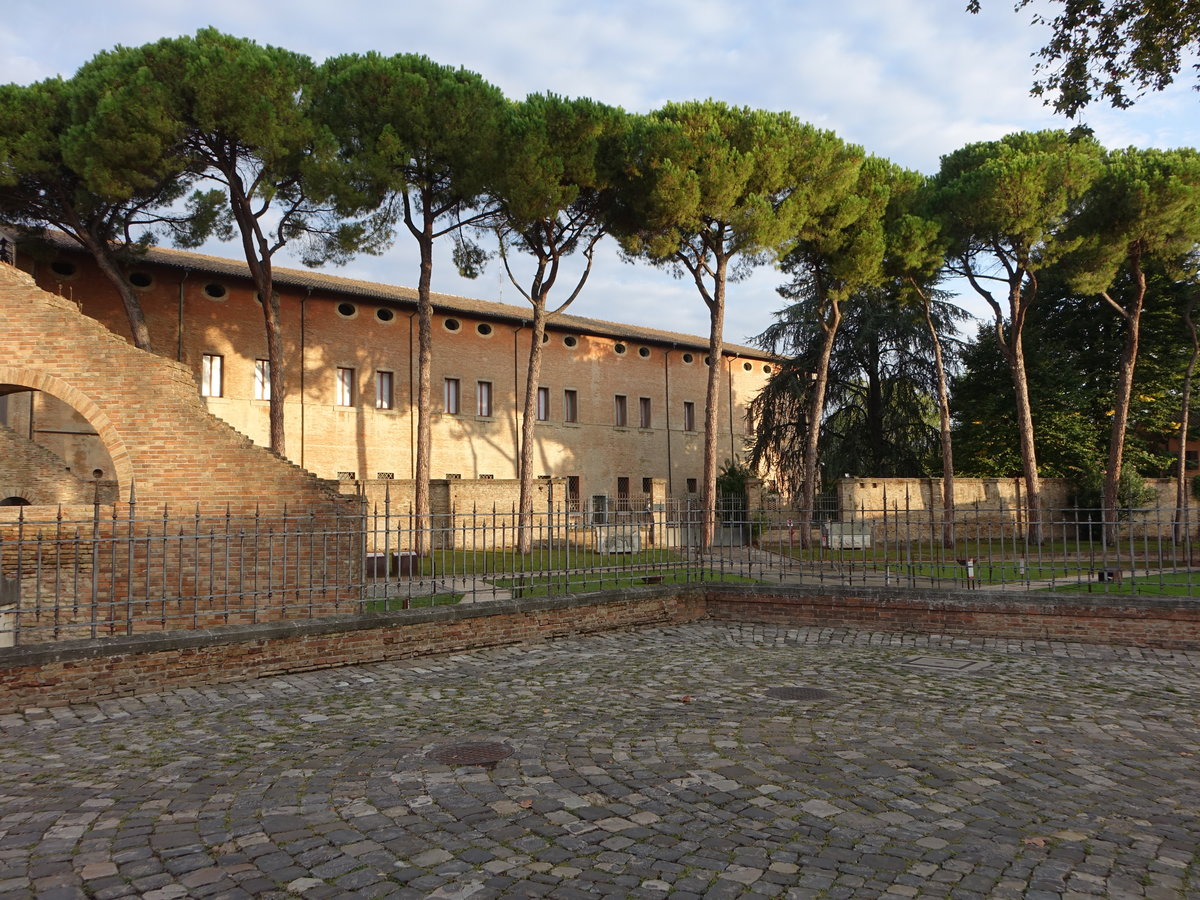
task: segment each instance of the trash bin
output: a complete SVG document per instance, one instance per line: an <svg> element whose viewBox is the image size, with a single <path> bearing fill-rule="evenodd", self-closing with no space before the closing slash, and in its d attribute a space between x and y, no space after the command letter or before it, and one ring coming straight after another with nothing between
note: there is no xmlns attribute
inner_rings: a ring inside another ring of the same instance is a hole
<svg viewBox="0 0 1200 900"><path fill-rule="evenodd" d="M393 562L396 572L402 576L411 576L419 573L419 568L417 560L417 553L409 551L407 552L401 552L393 555Z"/></svg>
<svg viewBox="0 0 1200 900"><path fill-rule="evenodd" d="M366 576L373 578L384 577L389 574L389 568L387 564L386 554L383 552L368 552L366 555ZM391 569L394 571L395 567L395 555L393 552Z"/></svg>

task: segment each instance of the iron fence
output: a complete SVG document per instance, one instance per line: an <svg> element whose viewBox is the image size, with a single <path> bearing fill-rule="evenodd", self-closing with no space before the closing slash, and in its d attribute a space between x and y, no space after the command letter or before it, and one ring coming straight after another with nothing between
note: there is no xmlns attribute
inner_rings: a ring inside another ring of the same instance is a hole
<svg viewBox="0 0 1200 900"><path fill-rule="evenodd" d="M706 543L703 507L696 501L658 503L642 500L597 511L570 504L550 504L522 523L513 509L450 509L420 520L408 509L352 503L349 510L175 515L164 509L153 515L98 505L81 518L31 507L5 510L0 522L0 646L157 631L578 592L647 584L722 581L1038 591L1113 591L1191 596L1200 594L1200 562L1188 517L1166 508L1126 511L1118 521L1104 523L1092 510L1048 510L1041 513L1041 541L1035 540L1021 509L974 506L956 509L952 523L942 522L939 511L894 503L888 508L827 511L804 522L787 506L747 511L742 503L719 506Z"/></svg>

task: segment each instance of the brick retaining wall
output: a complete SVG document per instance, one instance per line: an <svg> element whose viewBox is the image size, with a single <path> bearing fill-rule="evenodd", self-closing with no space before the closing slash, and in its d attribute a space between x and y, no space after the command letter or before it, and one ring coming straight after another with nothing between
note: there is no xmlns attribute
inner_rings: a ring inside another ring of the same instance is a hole
<svg viewBox="0 0 1200 900"><path fill-rule="evenodd" d="M911 632L1200 650L1200 603L1194 598L1150 598L1110 594L1093 596L879 589L768 587L755 588L742 585L710 585L706 587L706 617L717 620L844 628L866 631Z"/></svg>
<svg viewBox="0 0 1200 900"><path fill-rule="evenodd" d="M695 621L701 619L847 628L883 632L920 632L1200 650L1200 605L1186 599L1107 596L1101 598L826 588L711 585L649 587L559 598L486 602L421 610L234 626L0 649L0 712L86 702L176 687L540 641L576 634Z"/></svg>

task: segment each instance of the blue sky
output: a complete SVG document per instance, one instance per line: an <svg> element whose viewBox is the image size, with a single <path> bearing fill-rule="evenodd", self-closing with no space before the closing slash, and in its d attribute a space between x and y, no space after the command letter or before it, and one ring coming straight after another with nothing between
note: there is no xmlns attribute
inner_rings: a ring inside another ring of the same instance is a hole
<svg viewBox="0 0 1200 900"><path fill-rule="evenodd" d="M208 26L308 54L318 60L344 52L416 52L476 71L514 98L541 91L588 96L640 113L669 101L712 97L737 105L788 111L878 155L927 174L936 171L941 156L971 141L994 139L1012 131L1067 125L1029 95L1034 51L1044 43L1045 31L1031 24L1032 10L1013 13L1011 0L985 0L983 14L968 15L965 0L610 0L522 0L517 4L489 0L292 2L264 3L259 0L113 0L109 2L9 2L0 29L0 82L24 82L71 73L97 51L119 44L134 45ZM623 263L607 241L587 287L570 311L578 314L706 335L707 313L692 285L656 268ZM1145 97L1132 110L1090 109L1084 118L1106 146L1196 146L1200 141L1200 101L1189 73L1169 91ZM767 266L730 288L726 338L741 343L769 325L782 303L775 291L781 275ZM342 274L396 284L416 284L416 254L404 234L382 257L359 257ZM460 280L446 256L434 267L435 290L515 303L524 302L494 264L478 281ZM963 295L960 303L975 315L984 312L977 300ZM235 243L209 249L236 258Z"/></svg>

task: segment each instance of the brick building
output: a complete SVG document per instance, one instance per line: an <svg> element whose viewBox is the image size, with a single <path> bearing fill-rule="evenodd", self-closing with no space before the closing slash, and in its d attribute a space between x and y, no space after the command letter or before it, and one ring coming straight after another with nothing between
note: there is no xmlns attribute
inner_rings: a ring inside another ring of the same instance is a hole
<svg viewBox="0 0 1200 900"><path fill-rule="evenodd" d="M639 502L655 481L669 497L695 493L701 475L707 338L563 314L549 325L537 402L536 475L560 479L570 500L579 504L596 495ZM408 480L413 476L415 443L416 291L304 270L275 269L275 285L281 299L286 361L286 447L290 460L323 478ZM269 379L262 314L245 263L192 253L152 248L132 270L157 352L190 368L207 409L258 444L267 444ZM432 475L436 479L510 480L517 476L519 425L531 327L531 308L435 294ZM0 401L0 423L53 451L81 478L115 478L111 455L85 417L46 394L14 393ZM43 289L72 300L81 311L126 338L130 332L119 298L88 256L62 240L47 253L19 253L17 263ZM773 358L750 347L727 345L721 361L720 454L740 459L749 428L746 407L770 375Z"/></svg>

